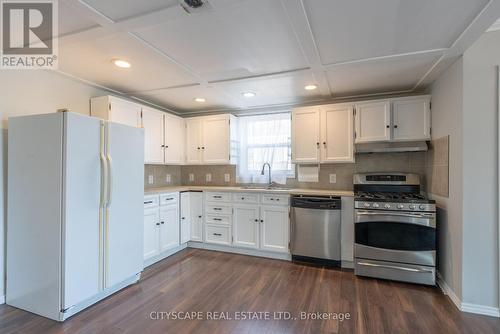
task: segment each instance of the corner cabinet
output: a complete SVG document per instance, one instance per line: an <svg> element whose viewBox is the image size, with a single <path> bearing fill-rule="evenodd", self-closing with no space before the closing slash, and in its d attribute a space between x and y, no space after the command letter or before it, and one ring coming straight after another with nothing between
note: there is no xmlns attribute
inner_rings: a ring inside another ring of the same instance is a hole
<svg viewBox="0 0 500 334"><path fill-rule="evenodd" d="M431 123L430 96L426 95L424 96L414 96L382 100L361 102L355 104L355 143L361 143L381 142L396 141L408 141L431 140Z"/></svg>
<svg viewBox="0 0 500 334"><path fill-rule="evenodd" d="M196 117L186 119L186 164L234 164L236 158L234 153L237 145L236 132L237 120L235 116L228 114L219 115Z"/></svg>
<svg viewBox="0 0 500 334"><path fill-rule="evenodd" d="M299 164L316 163L337 163L354 162L354 141L353 118L353 105L349 104L334 104L328 105L299 108L292 110L292 161Z"/></svg>
<svg viewBox="0 0 500 334"><path fill-rule="evenodd" d="M203 192L181 192L181 216L180 227L181 243L192 241L199 242L203 241Z"/></svg>

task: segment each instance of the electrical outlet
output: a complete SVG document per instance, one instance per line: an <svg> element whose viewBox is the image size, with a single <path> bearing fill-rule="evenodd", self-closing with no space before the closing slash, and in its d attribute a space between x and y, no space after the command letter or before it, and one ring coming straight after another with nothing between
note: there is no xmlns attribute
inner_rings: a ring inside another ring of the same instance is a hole
<svg viewBox="0 0 500 334"><path fill-rule="evenodd" d="M329 182L333 184L336 183L336 174L329 174Z"/></svg>
<svg viewBox="0 0 500 334"><path fill-rule="evenodd" d="M154 183L154 179L153 175L148 175L148 182L149 184L153 184Z"/></svg>
<svg viewBox="0 0 500 334"><path fill-rule="evenodd" d="M209 174L206 174L206 182L211 182L212 178L212 177L211 173L207 173Z"/></svg>
<svg viewBox="0 0 500 334"><path fill-rule="evenodd" d="M193 173L190 173L189 176L189 180L190 182L194 182L195 178Z"/></svg>
<svg viewBox="0 0 500 334"><path fill-rule="evenodd" d="M166 174L166 181L167 183L171 183L171 174Z"/></svg>
<svg viewBox="0 0 500 334"><path fill-rule="evenodd" d="M226 182L230 182L230 174L229 173L225 173L224 176L225 183Z"/></svg>

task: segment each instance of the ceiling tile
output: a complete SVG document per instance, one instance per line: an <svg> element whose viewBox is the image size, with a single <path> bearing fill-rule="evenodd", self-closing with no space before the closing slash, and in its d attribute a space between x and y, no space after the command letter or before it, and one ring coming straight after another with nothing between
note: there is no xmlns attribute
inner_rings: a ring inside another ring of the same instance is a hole
<svg viewBox="0 0 500 334"><path fill-rule="evenodd" d="M243 80L219 83L217 86L224 90L234 98L240 100L244 107L249 107L266 106L270 105L298 103L321 99L320 89L309 91L305 90L304 86L308 84L317 84L317 81L309 70L300 72L270 77L258 78L250 80ZM246 98L241 94L245 92L252 92L256 94L254 97Z"/></svg>
<svg viewBox="0 0 500 334"><path fill-rule="evenodd" d="M135 91L155 89L197 83L197 79L158 53L146 47L136 39L127 34L118 34L103 38L59 46L59 69L80 78L122 91ZM118 68L111 63L112 58L125 59L131 63L132 67L128 69Z"/></svg>
<svg viewBox="0 0 500 334"><path fill-rule="evenodd" d="M205 87L200 85L187 87L177 88L158 90L133 94L133 96L149 101L153 103L179 112L186 111L199 111L208 110L231 109L237 109L242 106L239 101L234 99L215 87ZM202 103L196 102L193 99L198 97L205 98L206 102Z"/></svg>
<svg viewBox="0 0 500 334"><path fill-rule="evenodd" d="M189 15L185 14L177 20L170 20L155 26L140 29L134 32L142 38L183 64L188 66L207 80L211 81L269 73L301 68L308 66L296 37L280 1L260 0L219 1L210 1L213 8L207 11Z"/></svg>
<svg viewBox="0 0 500 334"><path fill-rule="evenodd" d="M180 0L150 0L146 1L130 0L80 0L100 13L114 21L118 21L124 19L151 12L157 10L173 6L178 4Z"/></svg>
<svg viewBox="0 0 500 334"><path fill-rule="evenodd" d="M450 47L489 1L485 0L378 0L374 1L358 0L304 0L306 10L319 50L323 64L328 64L352 60L363 59L387 55Z"/></svg>
<svg viewBox="0 0 500 334"><path fill-rule="evenodd" d="M58 24L59 36L80 31L94 27L98 26L95 22L85 16L80 10L76 9L70 4L63 1L58 1Z"/></svg>
<svg viewBox="0 0 500 334"><path fill-rule="evenodd" d="M328 80L334 97L352 96L357 95L381 93L406 90L412 89L423 76L434 64L439 59L440 54L432 53L434 54L425 54L392 58L366 62L362 62L333 66L327 71Z"/></svg>

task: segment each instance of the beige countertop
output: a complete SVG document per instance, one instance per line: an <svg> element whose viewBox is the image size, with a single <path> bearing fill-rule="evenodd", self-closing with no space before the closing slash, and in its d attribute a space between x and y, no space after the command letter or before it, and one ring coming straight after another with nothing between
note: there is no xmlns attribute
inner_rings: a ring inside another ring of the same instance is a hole
<svg viewBox="0 0 500 334"><path fill-rule="evenodd" d="M266 189L247 189L243 187L219 186L169 186L165 187L145 189L145 195L149 195L169 192L192 191L216 191L239 192L277 193L296 195L312 195L335 196L341 196L350 197L354 196L353 191L334 190L322 189L302 189L298 188L290 189L274 189L270 190Z"/></svg>

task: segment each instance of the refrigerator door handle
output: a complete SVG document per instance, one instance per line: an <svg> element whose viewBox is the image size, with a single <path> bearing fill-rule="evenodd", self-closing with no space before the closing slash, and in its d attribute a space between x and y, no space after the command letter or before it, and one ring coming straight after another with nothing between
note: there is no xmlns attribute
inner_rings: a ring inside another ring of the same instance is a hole
<svg viewBox="0 0 500 334"><path fill-rule="evenodd" d="M107 160L103 152L100 153L101 167L101 181L100 206L101 208L105 207L106 203L107 193L107 183L108 167Z"/></svg>
<svg viewBox="0 0 500 334"><path fill-rule="evenodd" d="M112 161L112 159L108 152L108 154L106 156L108 166L107 181L107 204L108 208L111 204L112 200L113 174Z"/></svg>

